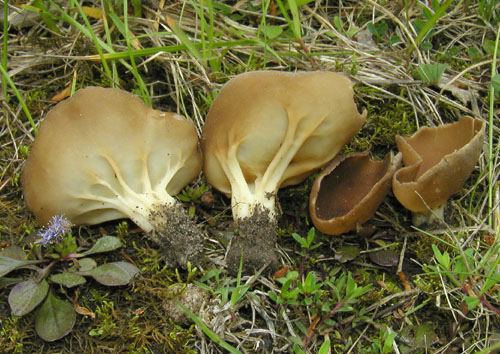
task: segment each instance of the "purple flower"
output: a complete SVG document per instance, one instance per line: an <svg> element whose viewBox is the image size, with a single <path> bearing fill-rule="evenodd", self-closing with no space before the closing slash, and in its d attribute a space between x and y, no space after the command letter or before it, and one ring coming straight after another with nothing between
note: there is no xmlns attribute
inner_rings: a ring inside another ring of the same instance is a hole
<svg viewBox="0 0 500 354"><path fill-rule="evenodd" d="M72 225L70 221L65 218L64 215L57 215L52 218L49 224L46 228L38 232L38 234L42 239L36 242L43 245L47 245L52 244L60 240L63 235L67 232L71 230Z"/></svg>

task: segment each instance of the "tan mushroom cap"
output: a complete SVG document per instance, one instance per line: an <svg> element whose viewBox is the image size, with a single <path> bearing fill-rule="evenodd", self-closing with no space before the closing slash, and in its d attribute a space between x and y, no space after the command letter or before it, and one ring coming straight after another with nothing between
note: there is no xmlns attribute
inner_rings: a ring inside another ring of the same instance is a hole
<svg viewBox="0 0 500 354"><path fill-rule="evenodd" d="M406 138L400 136L396 138L397 147L402 154L405 167L396 172L393 179L393 191L400 203L406 208L414 212L425 212L443 205L451 196L459 191L474 169L481 153L485 130L485 125L483 120L464 117L457 122L436 127L424 127L418 130L413 136Z"/></svg>
<svg viewBox="0 0 500 354"><path fill-rule="evenodd" d="M32 210L40 223L45 225L54 215L63 214L74 224L94 224L120 218L132 218L140 227L149 206L169 200L200 173L202 163L195 126L180 115L154 110L144 104L136 95L117 89L94 87L88 87L78 91L70 98L56 105L48 114L41 124L22 175L23 194L28 208Z"/></svg>
<svg viewBox="0 0 500 354"><path fill-rule="evenodd" d="M212 106L206 120L202 135L202 149L205 157L204 170L208 180L213 186L227 195L231 195L231 181L237 173L228 170L228 166L234 166L236 161L246 182L251 189L260 183L265 184L274 179L278 179L276 184L280 187L299 183L313 171L330 161L360 128L366 117L366 111L359 115L353 96L352 82L341 74L329 72L306 72L294 73L267 71L258 71L241 74L229 81L222 89Z"/></svg>
<svg viewBox="0 0 500 354"><path fill-rule="evenodd" d="M401 153L394 156L392 152L388 153L382 161L371 160L367 152L351 153L336 157L317 177L312 188L309 203L310 214L314 225L321 232L331 235L339 235L356 229L357 223L361 224L371 219L390 189L392 177L401 164Z"/></svg>

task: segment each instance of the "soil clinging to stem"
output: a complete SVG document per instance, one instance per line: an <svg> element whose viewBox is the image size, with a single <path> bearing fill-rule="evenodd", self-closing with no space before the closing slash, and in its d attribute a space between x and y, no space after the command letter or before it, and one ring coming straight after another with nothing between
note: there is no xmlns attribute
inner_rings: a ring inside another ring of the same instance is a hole
<svg viewBox="0 0 500 354"><path fill-rule="evenodd" d="M226 262L230 273L234 274L238 273L241 257L242 259L242 273L247 274L254 272L258 270L266 264L269 271L275 270L278 266L278 259L275 252L277 222L276 218L270 217L268 212L262 208L257 206L251 216L237 220L235 233L226 258Z"/></svg>
<svg viewBox="0 0 500 354"><path fill-rule="evenodd" d="M151 212L150 217L155 227L148 235L151 240L158 244L162 251L167 264L172 267L179 266L185 269L188 262L195 265L199 265L202 258L203 241L202 232L196 223L189 216L180 204L176 203L175 205L165 205L160 208Z"/></svg>

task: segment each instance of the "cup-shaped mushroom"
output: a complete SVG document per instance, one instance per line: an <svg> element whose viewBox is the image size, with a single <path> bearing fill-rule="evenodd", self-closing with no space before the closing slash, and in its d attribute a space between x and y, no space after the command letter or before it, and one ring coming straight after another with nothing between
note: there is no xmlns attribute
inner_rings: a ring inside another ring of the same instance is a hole
<svg viewBox="0 0 500 354"><path fill-rule="evenodd" d="M403 155L403 162L405 166L395 173L392 184L394 195L403 206L413 212L428 212L445 204L449 198L460 190L474 169L481 153L485 130L484 120L464 117L457 122L434 127L424 127L418 130L415 134L408 138L397 136L396 141L398 149Z"/></svg>
<svg viewBox="0 0 500 354"><path fill-rule="evenodd" d="M242 254L246 270L258 268L267 263L277 263L274 251L277 212L276 203L276 193L280 187L299 183L313 171L329 162L360 128L366 117L366 112L359 114L353 98L352 83L348 78L338 73L324 72L293 73L262 71L242 74L229 81L217 96L208 113L202 135L202 148L205 159L204 172L209 182L216 188L230 197L233 214L240 234L234 238L226 259L230 270L237 271Z"/></svg>
<svg viewBox="0 0 500 354"><path fill-rule="evenodd" d="M321 232L331 235L339 235L356 229L357 225L365 222L371 219L379 206L390 190L392 177L401 164L401 153L394 156L392 152L388 153L382 161L371 160L367 152L351 153L336 157L317 177L312 188L309 203L310 214L314 225Z"/></svg>
<svg viewBox="0 0 500 354"><path fill-rule="evenodd" d="M121 218L130 218L163 247L170 262L183 264L188 260L193 261L199 258L201 250L201 234L173 196L200 174L202 163L196 130L191 122L179 115L155 110L144 104L138 97L118 89L89 87L77 91L72 97L56 105L41 123L23 172L22 179L23 192L26 203L41 224L46 224L53 216L62 214L75 225L86 224L90 225Z"/></svg>

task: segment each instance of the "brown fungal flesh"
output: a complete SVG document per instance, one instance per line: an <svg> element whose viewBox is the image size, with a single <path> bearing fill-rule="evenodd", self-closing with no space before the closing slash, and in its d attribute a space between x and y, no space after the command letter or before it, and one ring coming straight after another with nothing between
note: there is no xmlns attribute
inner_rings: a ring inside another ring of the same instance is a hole
<svg viewBox="0 0 500 354"><path fill-rule="evenodd" d="M261 71L241 74L232 79L223 87L210 108L202 134L202 148L204 156L204 172L210 184L231 198L232 211L239 233L233 240L226 258L230 271L237 272L241 255L243 257L245 270L257 269L267 263L276 264L277 259L273 251L276 238L275 231L278 210L276 206L276 194L280 187L299 183L315 170L328 163L360 128L366 117L366 111L360 114L353 99L354 94L351 81L341 74L329 72L288 73L284 72Z"/></svg>
<svg viewBox="0 0 500 354"><path fill-rule="evenodd" d="M196 177L201 170L202 160L198 145L198 138L194 124L178 114L155 110L145 105L140 98L123 90L97 87L89 87L77 91L71 98L57 104L42 121L23 171L22 183L25 202L41 224L47 223L53 216L62 214L75 225L87 224L91 225L122 218L130 218L164 249L168 262L183 266L189 261L198 261L201 253L201 233L173 196Z"/></svg>
<svg viewBox="0 0 500 354"><path fill-rule="evenodd" d="M428 212L445 204L450 197L459 191L474 169L481 153L485 130L484 120L464 117L457 122L436 127L424 127L420 129L412 136L407 138L399 136L396 139L397 147L403 155L403 162L405 166L395 173L392 184L395 196L404 207L414 212Z"/></svg>
<svg viewBox="0 0 500 354"><path fill-rule="evenodd" d="M339 235L356 229L357 224L361 224L371 219L390 189L392 176L399 167L401 162L401 153L394 156L392 152L388 153L382 161L374 161L368 156L368 152L352 153L336 157L317 177L312 187L309 205L310 213L313 223L318 230L328 235Z"/></svg>

